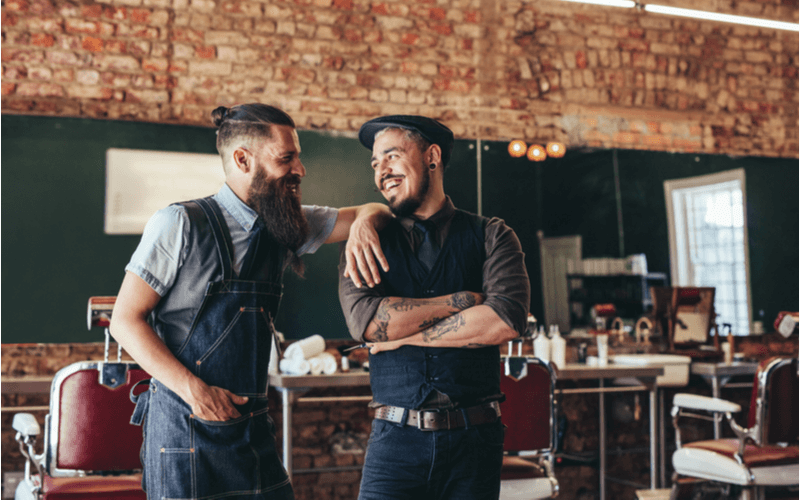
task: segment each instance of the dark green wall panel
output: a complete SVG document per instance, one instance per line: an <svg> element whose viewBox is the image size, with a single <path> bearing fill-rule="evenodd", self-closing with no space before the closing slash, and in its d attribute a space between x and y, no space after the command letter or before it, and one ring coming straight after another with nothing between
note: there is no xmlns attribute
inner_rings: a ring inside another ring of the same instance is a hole
<svg viewBox="0 0 800 500"><path fill-rule="evenodd" d="M139 241L139 236L106 235L103 231L105 188L105 152L110 147L204 153L216 153L213 128L97 120L3 115L2 120L2 274L2 342L78 342L102 340L103 332L86 330L86 302L91 295L116 295L124 273L124 268ZM374 190L369 152L355 139L311 131L300 131L301 157L308 171L302 185L304 203L339 207L384 200ZM302 279L287 271L285 282L285 292L275 326L290 338L300 338L317 333L332 339L348 336L337 298L338 245L326 245L315 254L304 257L308 271ZM453 165L445 175L455 203L475 211L476 199L476 164L468 141L456 141Z"/></svg>
<svg viewBox="0 0 800 500"><path fill-rule="evenodd" d="M122 279L124 268L140 237L104 235L105 151L110 147L206 153L215 153L213 128L80 119L2 115L2 292L2 342L101 341L103 332L85 330L86 302L90 295L115 295ZM746 170L753 318L771 322L778 310L798 308L798 160L676 154L617 150L625 254L646 253L651 271L669 272L668 242L663 180L701 175L741 167ZM519 234L532 284L532 313L542 316L537 230L548 237L582 234L584 257L619 256L620 249L612 151L569 151L565 157L538 163L508 157L505 142L482 142L481 178L483 215L501 217ZM311 131L299 132L307 174L302 185L304 203L342 207L383 199L374 190L368 152L354 138ZM317 254L305 257L306 277L301 279L288 272L277 328L292 339L318 333L329 338L348 337L337 296L338 245L325 245ZM474 213L478 211L476 142L458 140L445 179L445 188L457 206Z"/></svg>

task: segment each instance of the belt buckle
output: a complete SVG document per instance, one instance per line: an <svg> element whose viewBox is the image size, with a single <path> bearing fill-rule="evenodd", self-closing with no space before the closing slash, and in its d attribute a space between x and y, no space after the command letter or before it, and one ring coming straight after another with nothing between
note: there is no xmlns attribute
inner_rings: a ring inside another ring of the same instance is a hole
<svg viewBox="0 0 800 500"><path fill-rule="evenodd" d="M418 415L417 428L422 431L431 430L451 430L450 413L449 409L442 408L440 409L433 409L420 411ZM427 428L425 427L424 422L426 412L438 415L435 421L436 424L440 424L439 416L443 416L447 427L440 427L437 425Z"/></svg>

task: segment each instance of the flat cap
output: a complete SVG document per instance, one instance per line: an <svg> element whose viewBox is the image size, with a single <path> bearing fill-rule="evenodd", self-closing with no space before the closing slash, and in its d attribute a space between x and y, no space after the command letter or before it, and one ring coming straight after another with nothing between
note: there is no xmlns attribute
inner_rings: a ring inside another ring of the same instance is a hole
<svg viewBox="0 0 800 500"><path fill-rule="evenodd" d="M372 150L376 133L386 128L401 128L415 131L431 143L439 145L442 151L442 159L444 167L448 164L454 143L454 134L450 129L436 120L424 116L408 115L392 115L372 119L361 126L358 136L361 143L368 149Z"/></svg>

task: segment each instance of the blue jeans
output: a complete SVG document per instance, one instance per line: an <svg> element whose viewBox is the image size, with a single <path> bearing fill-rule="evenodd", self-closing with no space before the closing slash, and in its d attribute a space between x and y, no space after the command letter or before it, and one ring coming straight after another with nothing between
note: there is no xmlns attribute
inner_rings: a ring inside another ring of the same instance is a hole
<svg viewBox="0 0 800 500"><path fill-rule="evenodd" d="M422 431L410 426L403 426L375 418L373 425L363 471L359 500L426 500L430 499L477 500L497 499L499 495L504 433L504 425L499 421L463 429L435 431Z"/></svg>

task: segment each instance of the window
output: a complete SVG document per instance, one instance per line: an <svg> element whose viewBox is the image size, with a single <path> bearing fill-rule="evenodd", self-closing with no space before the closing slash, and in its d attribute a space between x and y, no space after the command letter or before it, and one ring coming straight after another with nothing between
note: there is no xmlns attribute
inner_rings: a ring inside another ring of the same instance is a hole
<svg viewBox="0 0 800 500"><path fill-rule="evenodd" d="M750 329L749 266L747 242L747 226L744 195L745 177L743 169L704 176L664 182L669 226L671 273L674 286L712 286L716 288L715 303L718 324L731 323L734 335L748 335Z"/></svg>

